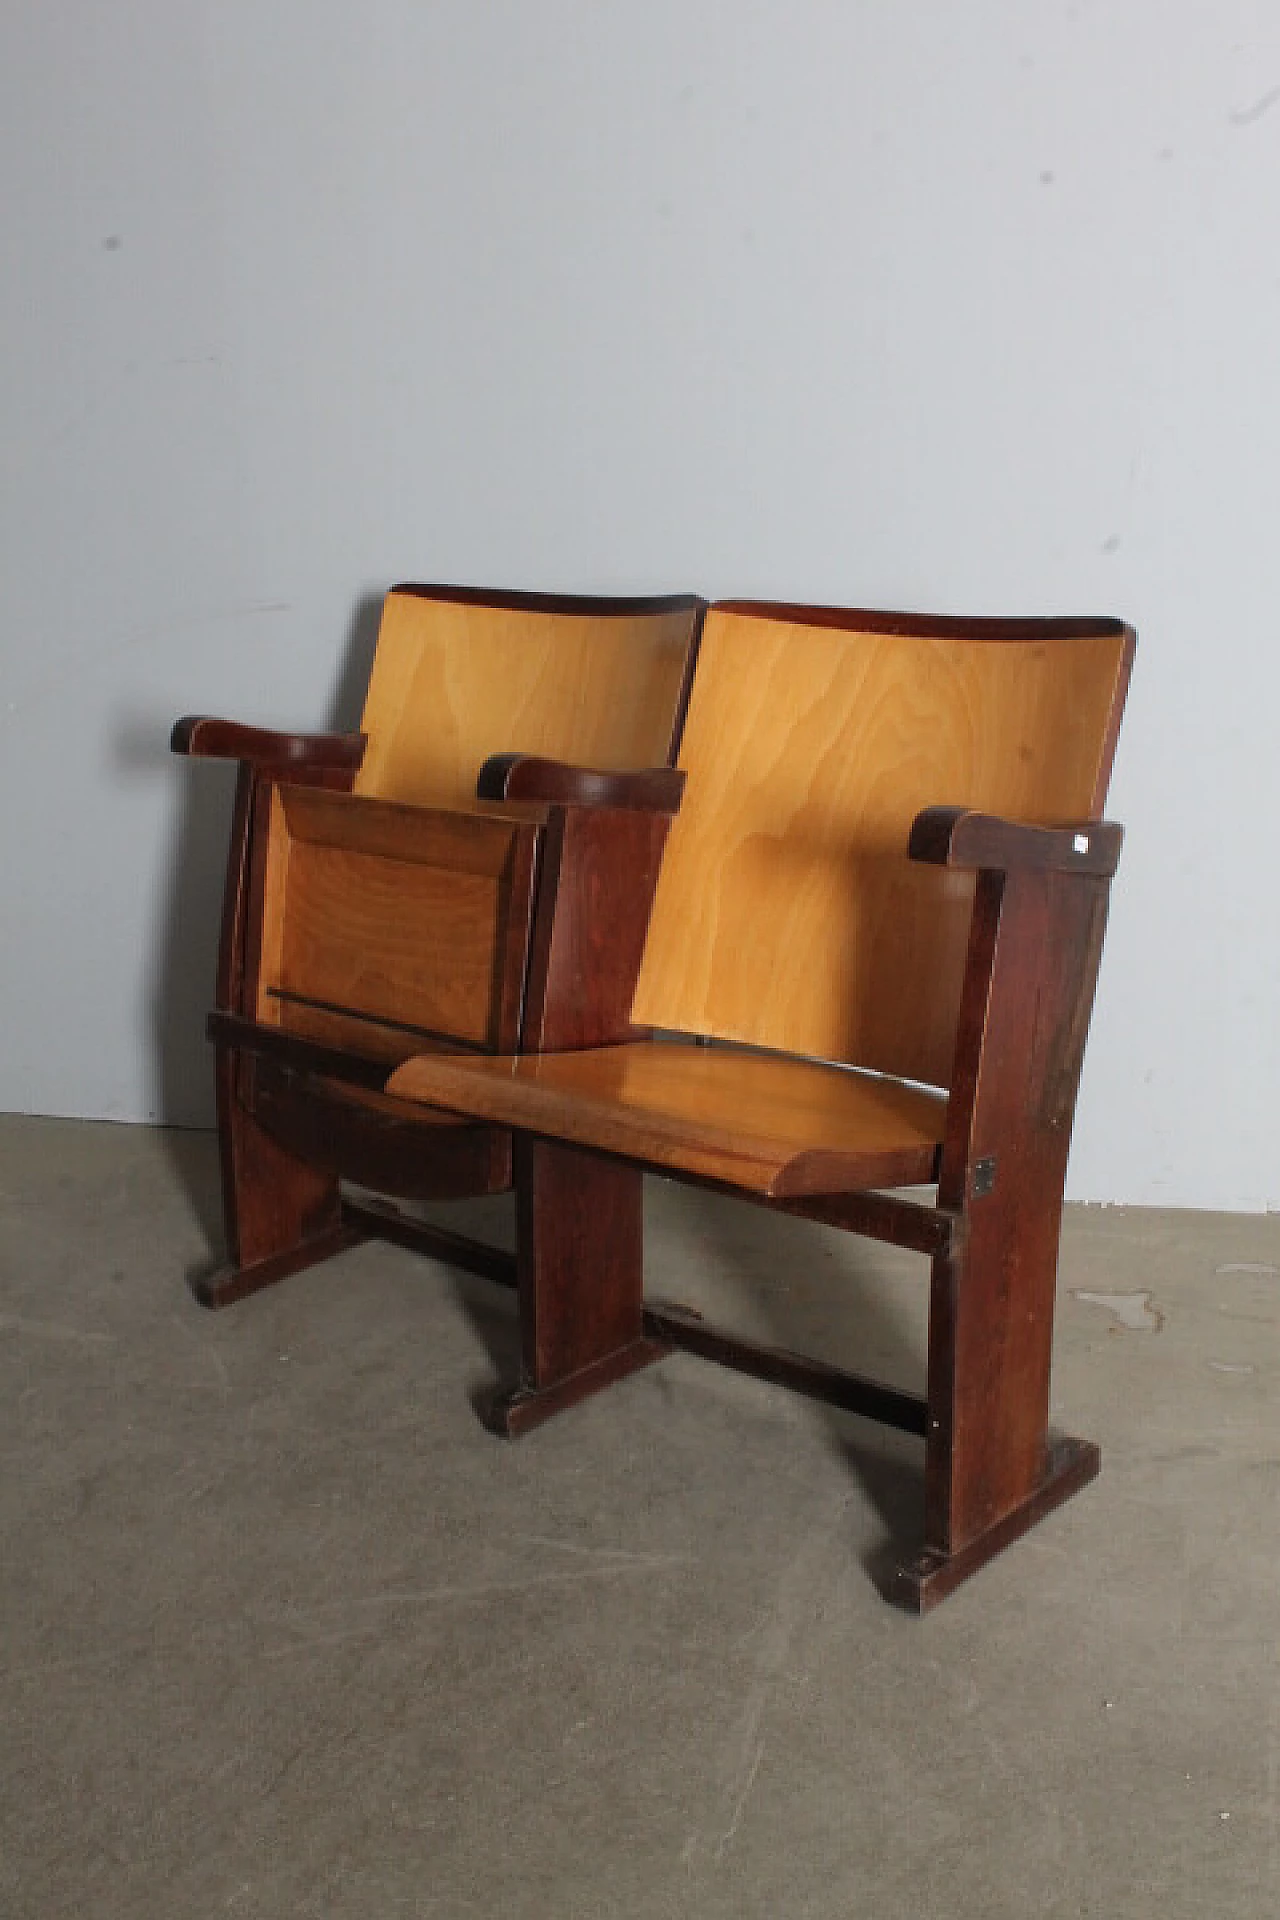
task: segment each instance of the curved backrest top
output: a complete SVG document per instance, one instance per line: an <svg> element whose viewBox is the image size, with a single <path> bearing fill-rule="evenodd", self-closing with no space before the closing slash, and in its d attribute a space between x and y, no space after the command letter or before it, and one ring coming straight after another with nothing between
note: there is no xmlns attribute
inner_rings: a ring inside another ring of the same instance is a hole
<svg viewBox="0 0 1280 1920"><path fill-rule="evenodd" d="M354 791L409 804L448 804L474 797L479 768L490 755L505 752L529 753L607 768L627 769L670 764L678 747L701 602L692 596L640 599L551 596L440 587L399 586L386 597L362 723L369 742Z"/></svg>
<svg viewBox="0 0 1280 1920"><path fill-rule="evenodd" d="M708 611L679 764L689 777L663 862L633 1012L636 1022L861 1066L945 1086L950 1075L973 888L972 877L915 863L906 854L915 813L934 804L972 807L1039 824L1099 817L1104 800L1134 647L1133 631L1118 620L969 620L730 601Z"/></svg>

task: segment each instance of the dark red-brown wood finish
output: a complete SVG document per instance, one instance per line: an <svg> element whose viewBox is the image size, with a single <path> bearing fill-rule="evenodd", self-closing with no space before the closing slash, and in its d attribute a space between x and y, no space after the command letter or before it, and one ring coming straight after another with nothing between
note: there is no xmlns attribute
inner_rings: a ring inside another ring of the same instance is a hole
<svg viewBox="0 0 1280 1920"><path fill-rule="evenodd" d="M516 1141L517 1266L521 1335L521 1385L495 1403L490 1424L512 1437L670 1351L646 1335L643 1318L643 1188L640 1168L523 1136ZM582 1288L580 1264L584 1247L592 1249L594 1285Z"/></svg>
<svg viewBox="0 0 1280 1920"><path fill-rule="evenodd" d="M604 806L642 809L673 814L678 810L686 776L676 768L667 767L626 772L589 769L530 755L506 754L491 757L481 769L476 792L481 799L557 802L582 806Z"/></svg>
<svg viewBox="0 0 1280 1920"><path fill-rule="evenodd" d="M355 1237L343 1226L338 1183L331 1173L309 1166L273 1140L241 1096L239 1083L246 1055L238 1046L215 1043L215 1097L229 1269L196 1282L197 1297L208 1307L224 1306L350 1245ZM290 779L349 791L363 748L363 736L282 736L220 722L185 720L174 727L173 751L215 756L240 755L229 848L215 986L215 1009L240 1016L246 1004L246 925L249 915L255 818L262 814L257 802L262 785L283 769Z"/></svg>
<svg viewBox="0 0 1280 1920"><path fill-rule="evenodd" d="M952 865L971 858L979 874L937 1199L964 1225L951 1248L934 1258L930 1308L925 1556L903 1574L907 1593L922 1610L947 1590L957 1554L969 1556L1019 1509L1046 1510L1098 1470L1098 1452L1079 1443L1051 1448L1047 1427L1051 1349L1064 1182L1078 1086L1105 929L1109 882L1119 854L1120 828L1087 822L1065 835L1061 858L1081 861L1077 871L1049 859L1039 866L1019 863L1027 843L1052 838L1028 829L996 827L976 835L965 857L962 821L949 849L932 854ZM999 849L1010 853L1008 865L994 864Z"/></svg>
<svg viewBox="0 0 1280 1920"><path fill-rule="evenodd" d="M548 1052L607 1045L632 1036L631 1001L670 820L667 811L647 812L637 808L554 807L550 812L543 853L543 890L532 936L522 1050Z"/></svg>
<svg viewBox="0 0 1280 1920"><path fill-rule="evenodd" d="M182 756L227 759L262 767L316 770L322 768L349 769L353 778L363 757L366 743L363 733L307 735L277 732L208 716L185 716L176 722L171 732L170 751Z"/></svg>

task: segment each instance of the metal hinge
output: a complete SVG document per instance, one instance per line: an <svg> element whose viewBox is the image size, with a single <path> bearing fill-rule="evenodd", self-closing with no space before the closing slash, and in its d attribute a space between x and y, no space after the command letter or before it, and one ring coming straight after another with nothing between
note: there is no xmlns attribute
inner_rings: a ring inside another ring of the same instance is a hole
<svg viewBox="0 0 1280 1920"><path fill-rule="evenodd" d="M995 1189L997 1168L997 1157L993 1155L977 1159L972 1165L971 1197L975 1199L989 1195Z"/></svg>

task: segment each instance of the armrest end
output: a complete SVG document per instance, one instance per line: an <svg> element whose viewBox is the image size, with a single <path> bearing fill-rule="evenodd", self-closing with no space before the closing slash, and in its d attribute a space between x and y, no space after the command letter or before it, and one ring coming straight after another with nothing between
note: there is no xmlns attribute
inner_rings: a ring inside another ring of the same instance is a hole
<svg viewBox="0 0 1280 1920"><path fill-rule="evenodd" d="M665 767L628 771L606 771L580 767L538 756L513 753L491 756L482 766L477 784L478 799L539 801L590 807L609 807L674 815L678 811L686 778L682 771Z"/></svg>
<svg viewBox="0 0 1280 1920"><path fill-rule="evenodd" d="M260 765L357 769L363 757L367 738L362 733L313 735L282 733L208 716L190 715L178 719L171 733L170 748L175 754L245 761Z"/></svg>
<svg viewBox="0 0 1280 1920"><path fill-rule="evenodd" d="M1069 823L1050 827L1029 825L958 807L933 807L918 813L912 826L908 849L911 859L953 868L1005 871L1032 869L1110 878L1117 868L1124 830L1115 823L1100 821Z"/></svg>

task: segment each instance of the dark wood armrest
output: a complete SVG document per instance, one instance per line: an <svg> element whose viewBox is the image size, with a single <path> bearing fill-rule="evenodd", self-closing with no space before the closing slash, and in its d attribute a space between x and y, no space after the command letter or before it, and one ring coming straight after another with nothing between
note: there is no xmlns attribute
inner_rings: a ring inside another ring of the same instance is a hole
<svg viewBox="0 0 1280 1920"><path fill-rule="evenodd" d="M919 813L912 824L908 850L912 859L948 867L997 871L1032 870L1079 873L1110 878L1117 867L1124 830L1117 823L1092 821L1048 827L1026 825L996 816L955 807L932 807Z"/></svg>
<svg viewBox="0 0 1280 1920"><path fill-rule="evenodd" d="M235 760L256 765L279 767L296 766L355 769L360 765L367 741L362 733L312 735L283 733L207 716L185 716L176 722L170 739L171 752L184 755Z"/></svg>
<svg viewBox="0 0 1280 1920"><path fill-rule="evenodd" d="M675 815L679 808L686 777L680 770L664 767L627 771L610 771L591 769L533 755L510 753L492 756L482 765L477 784L477 798L491 800L531 800L571 805L620 808Z"/></svg>

